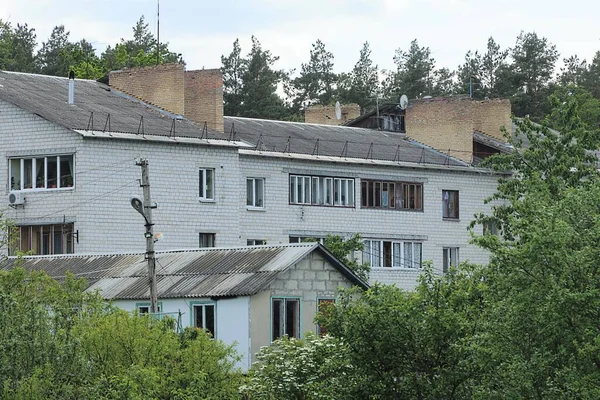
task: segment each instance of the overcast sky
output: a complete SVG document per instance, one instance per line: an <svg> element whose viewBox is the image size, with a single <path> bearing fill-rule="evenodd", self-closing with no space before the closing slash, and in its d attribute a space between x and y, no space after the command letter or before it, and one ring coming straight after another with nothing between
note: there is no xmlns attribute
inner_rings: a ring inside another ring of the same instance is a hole
<svg viewBox="0 0 600 400"><path fill-rule="evenodd" d="M394 51L398 48L406 49L415 37L421 46L429 46L439 67L454 69L461 63L467 50L484 50L490 34L504 48L513 46L520 31L535 32L555 44L562 58L574 54L589 61L600 48L600 0L357 0L161 0L160 5L160 39L170 43L170 50L183 54L188 69L220 68L220 56L231 52L233 41L239 37L243 53L249 52L250 35L255 35L265 48L281 58L276 67L285 69L298 68L308 60L311 43L320 38L334 55L336 72L350 71L357 60L363 43L369 40L372 50L372 58L382 70L392 68ZM84 38L92 43L99 52L123 38L131 39L133 26L142 14L155 34L157 0L87 0L67 1L45 0L0 0L0 19L14 23L27 23L36 30L38 42L46 41L53 27L62 24L70 31L72 42Z"/></svg>

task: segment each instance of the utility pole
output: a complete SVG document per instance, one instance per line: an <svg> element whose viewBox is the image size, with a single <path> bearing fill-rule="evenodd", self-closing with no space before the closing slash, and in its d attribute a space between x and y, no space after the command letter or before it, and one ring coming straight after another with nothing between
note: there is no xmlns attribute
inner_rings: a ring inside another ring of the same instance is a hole
<svg viewBox="0 0 600 400"><path fill-rule="evenodd" d="M148 264L148 274L150 290L151 313L158 313L157 302L156 264L154 245L154 240L152 216L152 208L156 208L152 204L151 200L149 179L148 160L146 159L140 159L135 163L142 168L142 178L140 186L143 188L143 205L133 204L140 200L135 198L131 201L133 207L144 216L146 223L145 225L146 229L145 235L146 241L146 256Z"/></svg>

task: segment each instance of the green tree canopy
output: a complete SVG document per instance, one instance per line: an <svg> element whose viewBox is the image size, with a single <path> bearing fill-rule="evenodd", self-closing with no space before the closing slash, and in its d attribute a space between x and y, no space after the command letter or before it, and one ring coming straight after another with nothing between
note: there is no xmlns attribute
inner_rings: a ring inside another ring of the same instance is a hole
<svg viewBox="0 0 600 400"><path fill-rule="evenodd" d="M300 74L297 78L293 79L292 84L296 91L295 106L298 109L302 109L311 104L329 105L333 103L335 88L335 83L337 79L337 75L333 72L333 63L334 57L332 53L326 50L325 45L321 40L317 40L312 46L308 63L303 63L301 67Z"/></svg>
<svg viewBox="0 0 600 400"><path fill-rule="evenodd" d="M5 70L21 72L34 72L35 68L34 59L34 50L37 44L35 31L33 28L29 28L27 24L17 24L16 28L13 28L10 23L0 20L0 70Z"/></svg>

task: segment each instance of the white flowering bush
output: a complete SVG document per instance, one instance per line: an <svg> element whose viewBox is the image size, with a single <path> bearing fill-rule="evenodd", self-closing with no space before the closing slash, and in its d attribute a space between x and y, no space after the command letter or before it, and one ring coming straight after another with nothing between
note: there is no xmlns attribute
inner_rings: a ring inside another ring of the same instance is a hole
<svg viewBox="0 0 600 400"><path fill-rule="evenodd" d="M248 383L241 389L243 394L249 399L275 399L279 400L292 399L303 400L348 399L353 387L356 383L354 379L354 368L348 361L348 347L338 339L327 335L320 337L308 332L304 339L300 339L284 337L275 341L271 347L263 347L257 356L257 361L250 370Z"/></svg>

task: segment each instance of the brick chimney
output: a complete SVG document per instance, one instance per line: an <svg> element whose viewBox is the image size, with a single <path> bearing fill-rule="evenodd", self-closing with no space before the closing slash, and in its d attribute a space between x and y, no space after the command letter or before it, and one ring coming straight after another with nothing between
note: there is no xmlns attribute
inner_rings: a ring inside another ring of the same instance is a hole
<svg viewBox="0 0 600 400"><path fill-rule="evenodd" d="M156 66L126 69L117 71L111 71L109 74L109 85L115 89L137 98L145 102L161 108L175 114L184 115L185 108L184 97L184 66L181 64L174 63L172 64L163 64Z"/></svg>
<svg viewBox="0 0 600 400"><path fill-rule="evenodd" d="M337 121L335 114L335 106L319 106L321 105L310 106L305 109L305 123L309 123L331 125L341 125L360 116L360 106L357 104L350 103L352 104L341 104L342 118Z"/></svg>
<svg viewBox="0 0 600 400"><path fill-rule="evenodd" d="M223 113L223 83L222 74L219 69L203 69L203 70L185 71L185 117L199 124L207 123L208 128L221 132L224 130Z"/></svg>

